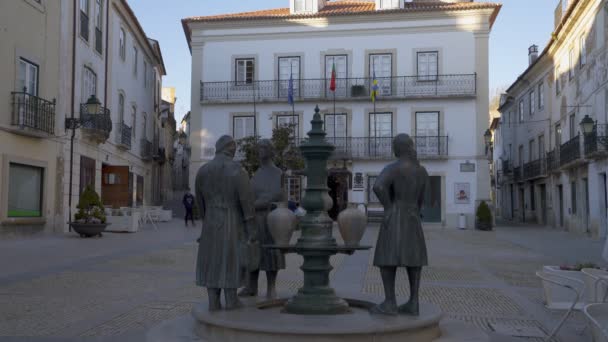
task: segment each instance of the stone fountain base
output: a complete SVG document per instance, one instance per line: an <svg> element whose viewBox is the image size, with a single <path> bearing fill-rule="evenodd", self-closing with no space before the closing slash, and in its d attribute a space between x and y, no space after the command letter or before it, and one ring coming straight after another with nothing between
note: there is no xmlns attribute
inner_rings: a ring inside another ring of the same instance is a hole
<svg viewBox="0 0 608 342"><path fill-rule="evenodd" d="M474 328L458 322L440 322L442 317L440 309L432 304L422 304L420 317L400 316L393 317L370 315L366 306L371 303L359 301L349 301L352 310L350 314L317 316L297 315L281 313L282 305L249 305L242 309L231 311L208 312L206 304L197 305L189 316L185 316L165 322L149 331L146 339L151 342L180 341L218 342L230 341L277 342L281 341L308 342L312 341L325 342L373 342L412 341L420 342L435 341L447 342L452 341L489 341L488 337ZM276 304L283 304L279 300Z"/></svg>

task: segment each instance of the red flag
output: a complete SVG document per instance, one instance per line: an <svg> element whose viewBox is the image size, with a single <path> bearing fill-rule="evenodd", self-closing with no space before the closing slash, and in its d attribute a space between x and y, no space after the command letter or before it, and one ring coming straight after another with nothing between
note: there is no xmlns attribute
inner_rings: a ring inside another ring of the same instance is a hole
<svg viewBox="0 0 608 342"><path fill-rule="evenodd" d="M332 66L332 72L331 76L330 87L329 86L330 91L335 92L336 88L336 76L335 61Z"/></svg>

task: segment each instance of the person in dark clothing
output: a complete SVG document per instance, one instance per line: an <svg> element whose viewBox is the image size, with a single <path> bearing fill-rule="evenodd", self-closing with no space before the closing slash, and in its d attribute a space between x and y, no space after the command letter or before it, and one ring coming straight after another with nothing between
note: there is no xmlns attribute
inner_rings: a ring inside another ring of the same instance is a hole
<svg viewBox="0 0 608 342"><path fill-rule="evenodd" d="M187 228L188 220L189 217L192 222L193 227L195 225L193 215L193 208L195 201L195 197L191 194L190 189L187 189L182 202L185 208L186 212L185 219L185 224Z"/></svg>

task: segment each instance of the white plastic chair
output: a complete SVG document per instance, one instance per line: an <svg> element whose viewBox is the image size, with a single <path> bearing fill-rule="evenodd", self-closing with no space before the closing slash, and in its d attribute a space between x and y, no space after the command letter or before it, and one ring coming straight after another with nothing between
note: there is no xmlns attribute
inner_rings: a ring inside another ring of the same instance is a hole
<svg viewBox="0 0 608 342"><path fill-rule="evenodd" d="M544 281L545 281L564 288L575 293L575 299L569 307L566 313L560 320L557 325L545 339L545 341L549 341L555 336L558 331L563 325L574 309L576 305L579 301L584 295L585 291L585 283L581 280L542 271L539 271L535 274Z"/></svg>
<svg viewBox="0 0 608 342"><path fill-rule="evenodd" d="M585 268L581 270L585 277L586 288L588 303L605 303L608 295L608 272L603 270L591 268Z"/></svg>
<svg viewBox="0 0 608 342"><path fill-rule="evenodd" d="M608 323L608 303L595 303L593 304L589 304L584 307L583 312L586 318L591 331L592 336L594 342L608 342L608 333L605 327Z"/></svg>

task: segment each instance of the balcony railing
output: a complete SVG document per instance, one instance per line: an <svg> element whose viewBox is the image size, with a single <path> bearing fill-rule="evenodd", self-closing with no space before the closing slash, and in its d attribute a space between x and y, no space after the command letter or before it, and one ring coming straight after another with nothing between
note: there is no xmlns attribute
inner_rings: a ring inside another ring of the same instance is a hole
<svg viewBox="0 0 608 342"><path fill-rule="evenodd" d="M118 124L119 129L118 133L116 137L116 142L117 146L124 149L129 150L131 149L131 140L132 128L123 123Z"/></svg>
<svg viewBox="0 0 608 342"><path fill-rule="evenodd" d="M513 170L512 171L512 166L510 161L508 160L503 160L502 163L502 170L503 174L511 174Z"/></svg>
<svg viewBox="0 0 608 342"><path fill-rule="evenodd" d="M560 146L560 167L570 163L580 158L581 156L580 143L580 139L579 135L578 135L566 142Z"/></svg>
<svg viewBox="0 0 608 342"><path fill-rule="evenodd" d="M594 156L605 155L608 150L608 125L604 124L595 125L593 132L584 136L584 142L585 156Z"/></svg>
<svg viewBox="0 0 608 342"><path fill-rule="evenodd" d="M393 138L389 137L326 137L326 141L334 145L335 149L330 158L335 159L362 160L389 160L394 158L394 153L392 144ZM413 138L417 154L419 159L442 159L448 156L448 136L418 136ZM244 159L244 154L238 150L235 159ZM297 143L301 143L307 140L302 140Z"/></svg>
<svg viewBox="0 0 608 342"><path fill-rule="evenodd" d="M152 158L152 142L146 139L141 139L140 153L143 160L151 160Z"/></svg>
<svg viewBox="0 0 608 342"><path fill-rule="evenodd" d="M560 150L556 149L549 152L547 152L546 157L547 171L549 172L556 171L558 170L560 166L559 151Z"/></svg>
<svg viewBox="0 0 608 342"><path fill-rule="evenodd" d="M86 13L82 11L80 11L80 36L86 41L90 40L89 39L89 19Z"/></svg>
<svg viewBox="0 0 608 342"><path fill-rule="evenodd" d="M101 106L99 113L94 113L88 114L86 104L81 104L81 112L80 117L81 127L85 133L89 134L99 141L104 141L108 139L111 131L112 131L112 124L110 110Z"/></svg>
<svg viewBox="0 0 608 342"><path fill-rule="evenodd" d="M55 120L55 110L56 104L55 100L51 101L29 94L25 90L22 92L12 92L12 116L11 125L18 126L22 129L26 128L52 135L54 134Z"/></svg>
<svg viewBox="0 0 608 342"><path fill-rule="evenodd" d="M377 77L379 88L378 99L389 98L465 97L476 96L476 74L453 74L451 75ZM247 83L225 82L200 82L200 102L271 102L276 101L287 102L289 87L289 80L266 80ZM293 81L294 99L299 100L330 100L334 99L334 92L329 91L330 79L298 79ZM350 78L336 79L335 100L362 99L369 98L374 78L366 78Z"/></svg>
<svg viewBox="0 0 608 342"><path fill-rule="evenodd" d="M101 54L103 50L103 40L102 42L103 35L101 30L97 27L95 29L95 48L97 52Z"/></svg>
<svg viewBox="0 0 608 342"><path fill-rule="evenodd" d="M523 175L522 171L523 171L521 166L520 166L513 168L513 176L515 181L519 181L523 180Z"/></svg>
<svg viewBox="0 0 608 342"><path fill-rule="evenodd" d="M524 163L523 172L524 179L532 179L542 177L546 175L546 159L542 158L525 164Z"/></svg>

